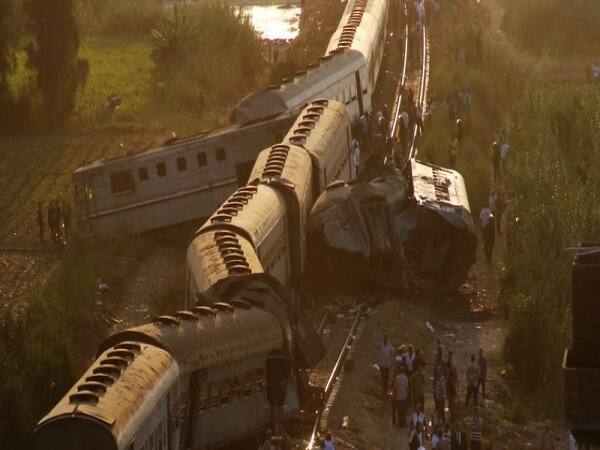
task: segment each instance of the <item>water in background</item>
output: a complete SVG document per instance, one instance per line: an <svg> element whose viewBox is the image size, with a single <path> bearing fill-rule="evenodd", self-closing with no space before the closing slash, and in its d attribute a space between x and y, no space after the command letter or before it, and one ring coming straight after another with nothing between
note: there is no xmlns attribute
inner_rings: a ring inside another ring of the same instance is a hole
<svg viewBox="0 0 600 450"><path fill-rule="evenodd" d="M301 8L299 4L296 5L250 5L240 6L243 13L248 15L254 27L264 40L292 40L296 38L299 32L299 21L301 13Z"/></svg>

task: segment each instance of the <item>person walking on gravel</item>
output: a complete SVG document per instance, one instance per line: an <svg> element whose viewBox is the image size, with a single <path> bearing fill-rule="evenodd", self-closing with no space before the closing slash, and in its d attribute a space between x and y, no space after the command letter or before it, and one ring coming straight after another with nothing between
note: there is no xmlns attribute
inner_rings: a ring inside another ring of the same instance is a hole
<svg viewBox="0 0 600 450"><path fill-rule="evenodd" d="M389 343L389 336L385 333L379 352L379 358L378 362L381 378L383 397L387 397L388 390L389 386L389 375L390 369L392 365L393 360L394 350L393 346Z"/></svg>
<svg viewBox="0 0 600 450"><path fill-rule="evenodd" d="M411 393L412 406L416 408L419 404L424 406L425 402L424 394L425 384L425 376L423 373L421 365L417 365L415 373L412 374L409 380L409 384Z"/></svg>
<svg viewBox="0 0 600 450"><path fill-rule="evenodd" d="M434 399L436 415L436 422L439 426L445 424L445 415L444 411L447 394L447 384L446 377L444 371L441 367L438 367L437 370L438 371L437 376L433 376L436 380L434 390Z"/></svg>
<svg viewBox="0 0 600 450"><path fill-rule="evenodd" d="M458 390L458 371L456 365L454 361L453 352L449 350L448 356L447 371L448 375L447 380L447 390L448 404L450 416L450 420L454 421L456 417L456 398Z"/></svg>
<svg viewBox="0 0 600 450"><path fill-rule="evenodd" d="M494 216L490 207L486 205L480 212L480 216L482 235L483 244L487 262L491 264L493 248L495 243L495 223Z"/></svg>
<svg viewBox="0 0 600 450"><path fill-rule="evenodd" d="M406 415L408 402L409 384L407 376L406 378L404 367L401 367L397 376L396 377L394 385L394 395L392 408L393 424L399 427L404 427L406 422Z"/></svg>
<svg viewBox="0 0 600 450"><path fill-rule="evenodd" d="M479 366L476 361L475 355L471 355L471 361L467 367L466 373L467 389L467 393L465 401L465 405L469 407L469 401L473 396L474 402L474 406L478 406L478 392L480 376L480 370Z"/></svg>
<svg viewBox="0 0 600 450"><path fill-rule="evenodd" d="M481 394L483 399L486 400L486 391L485 387L487 374L487 360L484 356L484 352L482 348L480 348L478 357L477 361L479 368L480 372L479 377L479 384L478 391L481 387Z"/></svg>

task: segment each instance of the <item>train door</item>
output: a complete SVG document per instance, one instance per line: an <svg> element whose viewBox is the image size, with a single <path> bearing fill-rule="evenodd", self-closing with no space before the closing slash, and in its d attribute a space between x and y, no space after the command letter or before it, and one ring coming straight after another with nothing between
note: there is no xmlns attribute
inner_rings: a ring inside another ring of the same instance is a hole
<svg viewBox="0 0 600 450"><path fill-rule="evenodd" d="M357 96L359 108L359 112L358 117L362 117L364 113L363 94L362 86L361 85L360 72L356 70L355 75L356 84L357 92Z"/></svg>
<svg viewBox="0 0 600 450"><path fill-rule="evenodd" d="M181 446L182 424L186 407L185 402L182 402L181 393L179 387L179 382L176 382L173 389L167 395L167 425L166 430L167 434L166 438L167 444L167 450L179 450Z"/></svg>
<svg viewBox="0 0 600 450"><path fill-rule="evenodd" d="M197 370L191 374L188 395L185 424L182 433L182 448L193 448L198 447L202 417L206 412L208 408L209 394L209 385L206 381L206 370Z"/></svg>

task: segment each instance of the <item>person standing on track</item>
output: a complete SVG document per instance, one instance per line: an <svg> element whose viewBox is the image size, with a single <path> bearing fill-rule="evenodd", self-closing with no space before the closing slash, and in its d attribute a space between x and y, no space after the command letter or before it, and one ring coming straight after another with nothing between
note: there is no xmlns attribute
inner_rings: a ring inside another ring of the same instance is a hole
<svg viewBox="0 0 600 450"><path fill-rule="evenodd" d="M456 398L458 391L458 371L456 365L454 361L453 352L449 351L448 355L447 384L447 392L448 402L450 417L450 421L454 421L456 418Z"/></svg>
<svg viewBox="0 0 600 450"><path fill-rule="evenodd" d="M412 406L416 408L418 404L425 405L424 389L425 391L425 376L423 373L421 365L417 364L415 367L415 372L410 376L409 383L411 394Z"/></svg>
<svg viewBox="0 0 600 450"><path fill-rule="evenodd" d="M380 371L382 387L382 390L384 398L387 397L389 385L389 375L390 369L392 365L393 360L394 350L393 346L389 343L389 336L385 333L379 352L379 358L378 363Z"/></svg>
<svg viewBox="0 0 600 450"><path fill-rule="evenodd" d="M393 424L399 427L404 427L406 423L406 417L408 401L409 385L408 379L406 376L404 367L401 366L394 382L394 394L392 411L393 419Z"/></svg>
<svg viewBox="0 0 600 450"><path fill-rule="evenodd" d="M459 149L459 141L458 136L454 135L451 142L449 149L449 164L451 169L455 169L456 167L457 160Z"/></svg>
<svg viewBox="0 0 600 450"><path fill-rule="evenodd" d="M478 394L480 375L480 370L479 366L476 361L475 355L471 355L471 361L467 367L466 372L467 392L465 402L465 406L469 406L469 401L473 396L474 402L474 406L478 406Z"/></svg>
<svg viewBox="0 0 600 450"><path fill-rule="evenodd" d="M495 140L492 145L492 157L494 177L494 182L497 183L500 181L501 148L500 144Z"/></svg>

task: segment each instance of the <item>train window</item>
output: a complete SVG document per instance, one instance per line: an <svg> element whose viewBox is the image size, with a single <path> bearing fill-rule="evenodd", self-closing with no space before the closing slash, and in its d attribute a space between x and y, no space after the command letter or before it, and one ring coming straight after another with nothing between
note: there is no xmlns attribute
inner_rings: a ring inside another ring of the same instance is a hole
<svg viewBox="0 0 600 450"><path fill-rule="evenodd" d="M126 170L112 173L110 178L111 182L111 192L114 194L119 194L131 192L134 190L134 183L133 176L131 170Z"/></svg>
<svg viewBox="0 0 600 450"><path fill-rule="evenodd" d="M147 168L145 167L142 167L138 168L138 177L141 182L148 180L149 177Z"/></svg>
<svg viewBox="0 0 600 450"><path fill-rule="evenodd" d="M165 177L167 173L166 165L164 162L160 162L156 164L156 171L158 176L161 177Z"/></svg>
<svg viewBox="0 0 600 450"><path fill-rule="evenodd" d="M242 391L244 397L248 397L252 394L254 382L256 381L256 371L254 370L249 370L251 371L247 371L244 375L244 379Z"/></svg>
<svg viewBox="0 0 600 450"><path fill-rule="evenodd" d="M231 379L224 379L221 384L221 398L220 402L221 406L224 406L228 404L230 400L231 388Z"/></svg>
<svg viewBox="0 0 600 450"><path fill-rule="evenodd" d="M238 400L240 398L241 390L241 383L239 377L235 377L232 379L231 388L231 392L230 396L232 401Z"/></svg>
<svg viewBox="0 0 600 450"><path fill-rule="evenodd" d="M216 408L219 404L220 395L218 383L211 383L210 385L209 398L208 407L211 408Z"/></svg>
<svg viewBox="0 0 600 450"><path fill-rule="evenodd" d="M207 165L207 157L205 152L201 152L197 154L197 160L198 166L202 167Z"/></svg>
<svg viewBox="0 0 600 450"><path fill-rule="evenodd" d="M216 149L216 158L218 162L220 162L225 161L226 157L225 149L224 147L220 147Z"/></svg>
<svg viewBox="0 0 600 450"><path fill-rule="evenodd" d="M210 393L210 386L208 383L204 383L199 386L198 393L198 410L201 411L205 411L208 407L208 401Z"/></svg>
<svg viewBox="0 0 600 450"><path fill-rule="evenodd" d="M185 157L178 157L176 161L178 171L180 172L188 170L187 169L187 161Z"/></svg>

